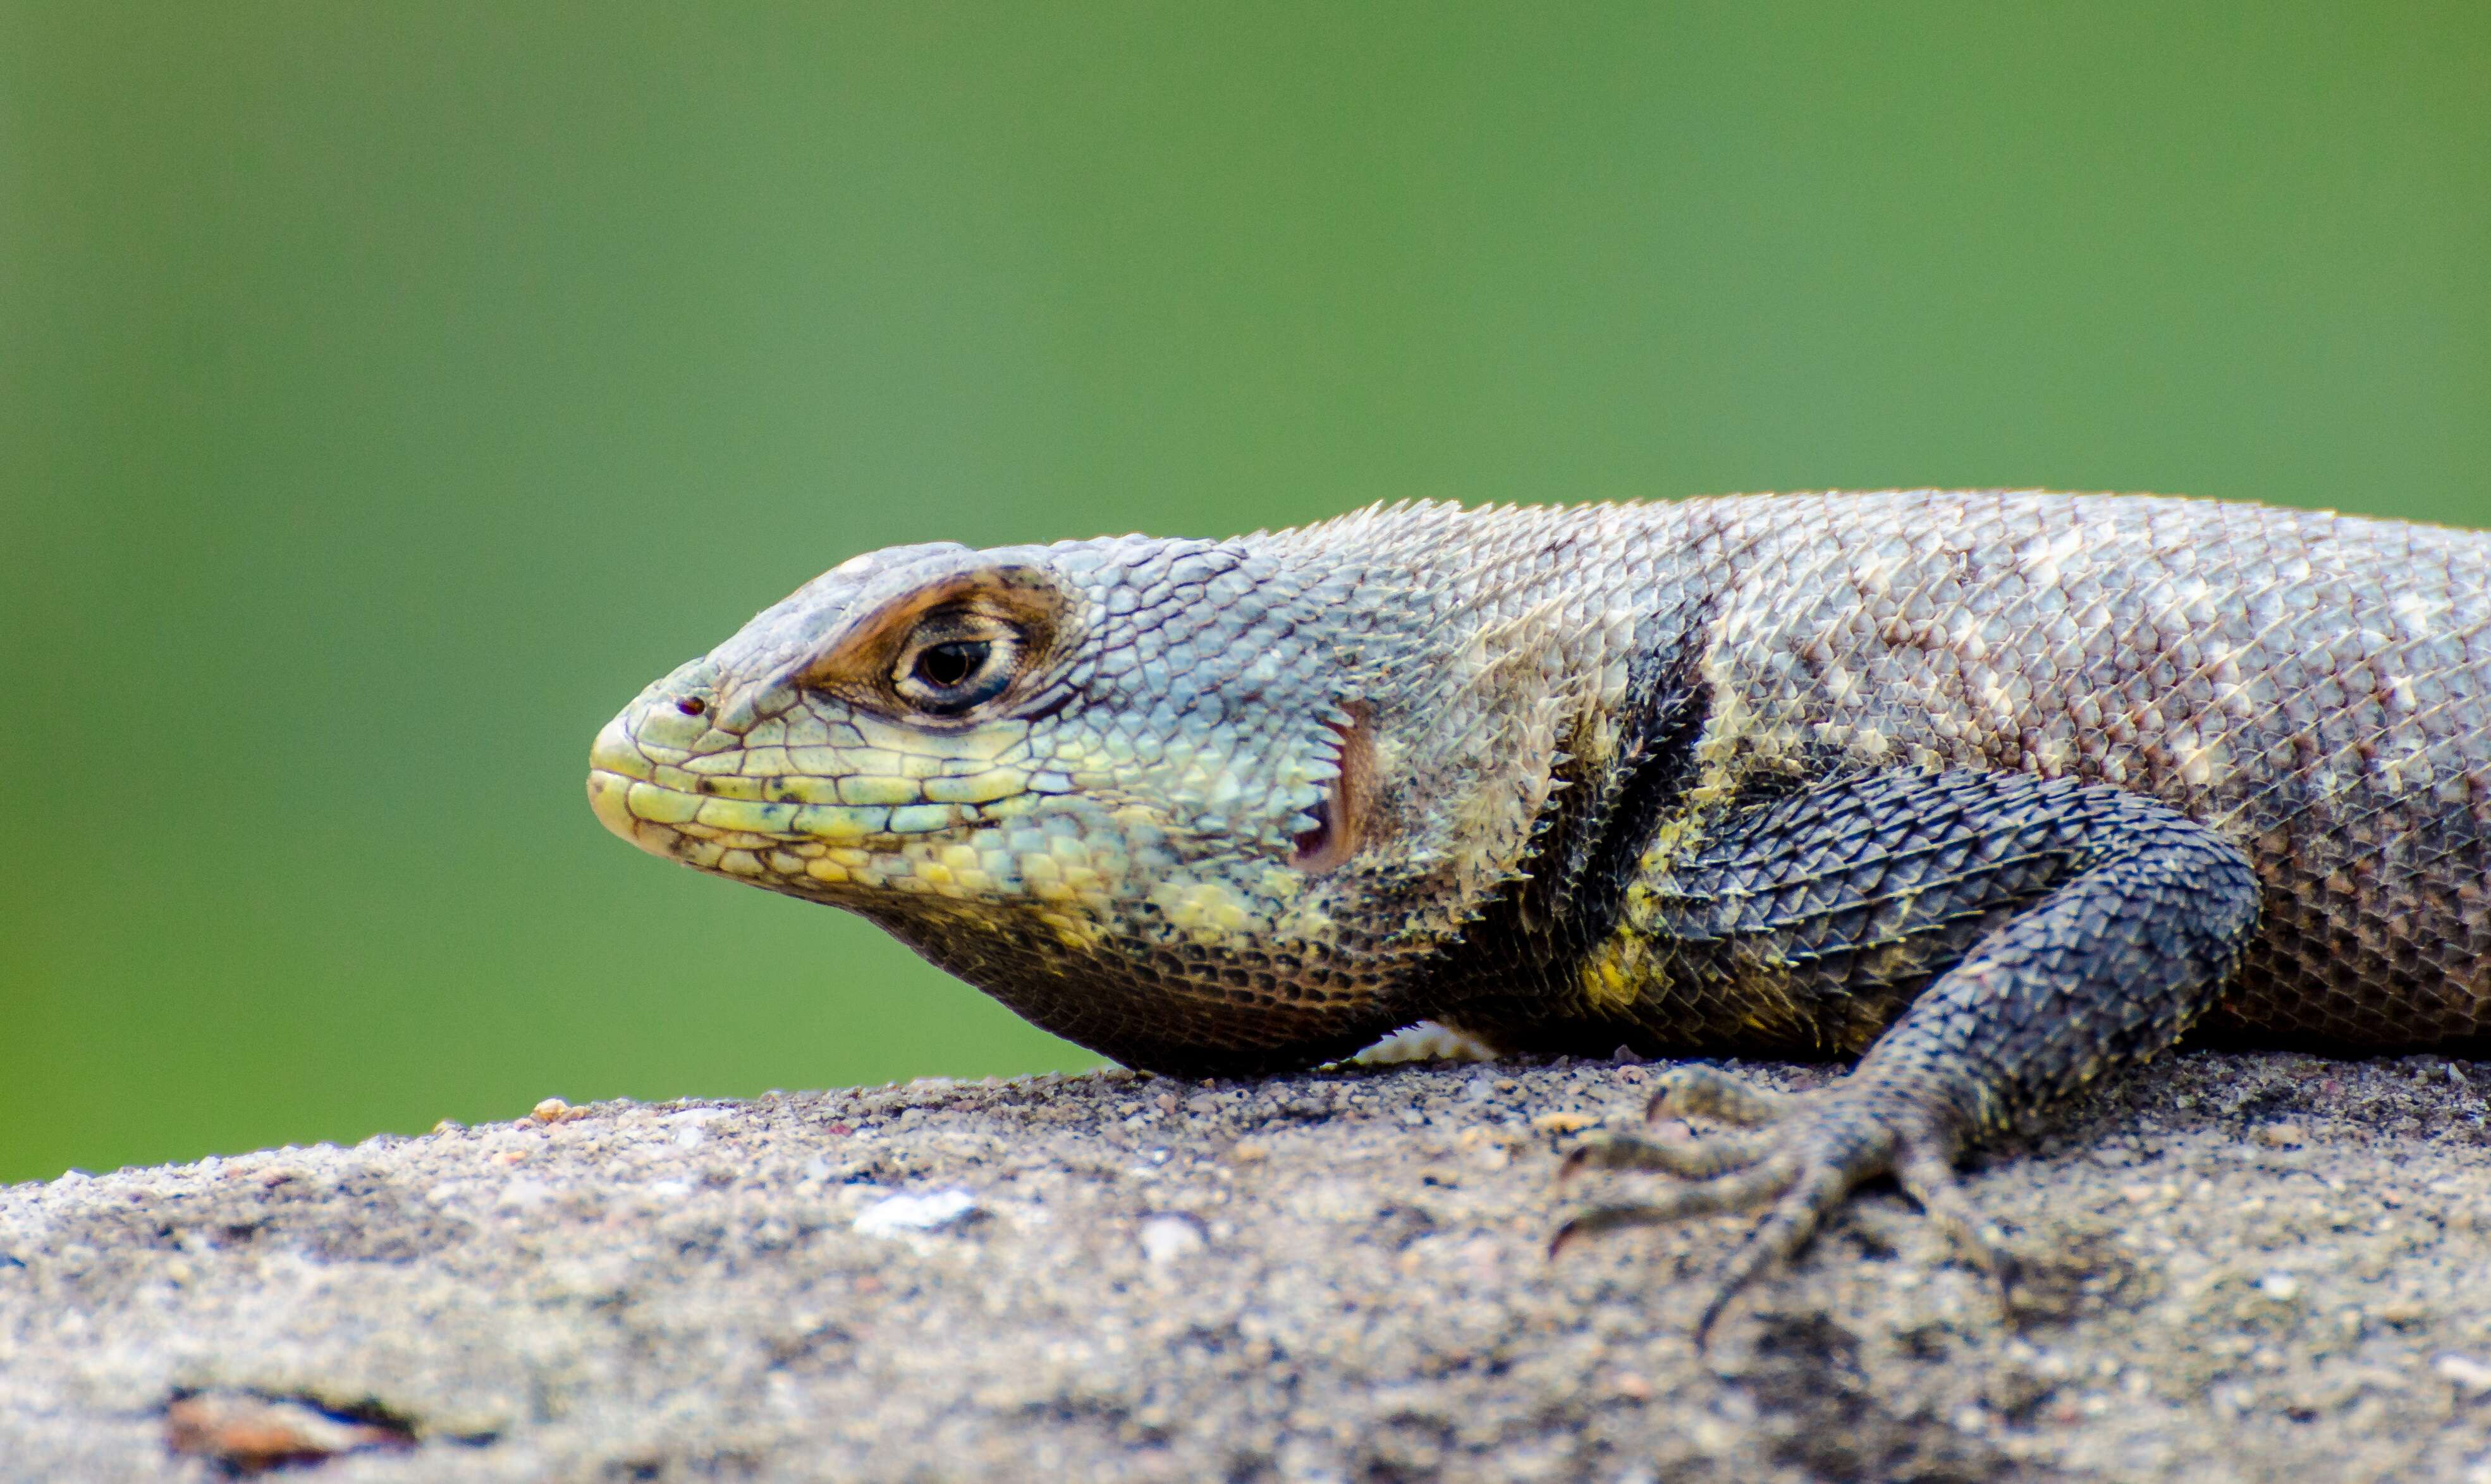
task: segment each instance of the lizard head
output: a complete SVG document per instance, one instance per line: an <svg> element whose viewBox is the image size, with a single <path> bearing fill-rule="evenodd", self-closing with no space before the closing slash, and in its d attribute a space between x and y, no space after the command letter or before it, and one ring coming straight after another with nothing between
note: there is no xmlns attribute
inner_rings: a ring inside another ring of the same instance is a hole
<svg viewBox="0 0 2491 1484"><path fill-rule="evenodd" d="M1493 876L1437 838L1451 815L1436 793L1460 768L1415 770L1406 739L1442 722L1447 699L1382 683L1424 607L1371 581L1296 560L1269 539L1218 542L1127 538L979 551L946 543L889 548L836 567L759 615L728 641L646 688L595 741L588 792L601 821L643 849L716 874L857 912L1038 1024L1134 1065L1187 1070L1298 1063L1344 1054L1405 1020L1394 994L1413 962L1441 949Z"/></svg>

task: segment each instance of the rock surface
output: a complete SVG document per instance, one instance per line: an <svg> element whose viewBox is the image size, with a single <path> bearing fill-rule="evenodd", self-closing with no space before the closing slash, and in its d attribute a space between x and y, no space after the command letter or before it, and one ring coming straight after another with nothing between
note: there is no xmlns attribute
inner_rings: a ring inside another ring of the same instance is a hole
<svg viewBox="0 0 2491 1484"><path fill-rule="evenodd" d="M305 1480L698 1479L2491 1479L2491 1166L2479 1064L2189 1055L2117 1084L2034 1144L1985 1155L1971 1192L2037 1271L2008 1326L1989 1290L1894 1193L1870 1191L1802 1260L1734 1306L1706 1355L1688 1342L1708 1270L1744 1228L1728 1218L1598 1239L1547 1263L1543 1244L1568 1202L1549 1187L1557 1152L1585 1127L1637 1122L1649 1069L1597 1062L1418 1066L1207 1085L1118 1073L975 1085L933 1082L728 1104L547 1106L513 1123L64 1179L0 1191L0 1455L11 1479L212 1479L275 1462ZM1766 1081L1804 1087L1825 1070L1764 1067Z"/></svg>

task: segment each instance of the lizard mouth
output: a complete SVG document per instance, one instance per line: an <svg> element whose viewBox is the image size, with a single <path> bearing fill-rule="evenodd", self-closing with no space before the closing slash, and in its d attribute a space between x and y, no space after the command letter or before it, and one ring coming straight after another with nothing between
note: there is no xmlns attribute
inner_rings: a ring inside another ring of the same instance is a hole
<svg viewBox="0 0 2491 1484"><path fill-rule="evenodd" d="M1354 855L1362 842L1373 763L1373 745L1366 708L1353 707L1348 724L1328 723L1339 739L1338 771L1327 786L1324 796L1308 811L1316 821L1314 828L1296 836L1290 865L1313 875L1336 868Z"/></svg>

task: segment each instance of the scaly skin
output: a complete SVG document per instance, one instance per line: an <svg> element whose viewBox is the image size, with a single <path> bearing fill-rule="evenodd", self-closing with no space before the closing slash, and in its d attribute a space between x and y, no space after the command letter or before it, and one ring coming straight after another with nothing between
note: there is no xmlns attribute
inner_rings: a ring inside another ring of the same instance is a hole
<svg viewBox="0 0 2491 1484"><path fill-rule="evenodd" d="M589 794L608 827L657 855L862 914L1037 1023L1136 1066L1197 1074L1310 1064L1428 1017L1508 1049L1861 1057L1850 1075L1804 1098L1765 1098L1700 1065L1674 1069L1655 1106L1764 1125L1689 1146L1614 1140L1578 1150L1574 1167L1661 1169L1690 1180L1662 1202L1586 1212L1569 1235L1714 1209L1771 1208L1725 1272L1722 1295L1799 1246L1861 1178L1890 1172L1954 1232L1976 1226L1949 1175L1963 1145L2038 1117L2106 1069L2157 1053L2184 1033L2342 1053L2480 1047L2491 1020L2491 536L2248 506L2136 497L1907 491L1518 510L1410 505L1224 542L1123 538L979 552L949 544L893 548L838 567L644 692L596 741Z"/></svg>

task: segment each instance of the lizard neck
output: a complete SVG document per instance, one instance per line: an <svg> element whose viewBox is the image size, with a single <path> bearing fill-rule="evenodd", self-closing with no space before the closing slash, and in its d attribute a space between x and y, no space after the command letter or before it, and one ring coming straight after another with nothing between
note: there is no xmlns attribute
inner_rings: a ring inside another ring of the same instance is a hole
<svg viewBox="0 0 2491 1484"><path fill-rule="evenodd" d="M1575 978L1581 962L1610 932L1645 848L1664 816L1692 787L1712 700L1701 665L1710 597L1673 578L1672 553L1695 554L1711 538L1698 507L1470 510L1425 506L1350 516L1364 530L1284 533L1277 542L1288 560L1336 563L1357 552L1356 571L1333 575L1359 611L1378 615L1369 643L1340 650L1375 733L1371 813L1380 845L1361 866L1373 878L1363 895L1401 916L1396 940L1413 947L1395 998L1433 1005L1517 993L1545 1005L1548 977ZM1601 555L1624 548L1652 554L1652 565L1623 571Z"/></svg>

